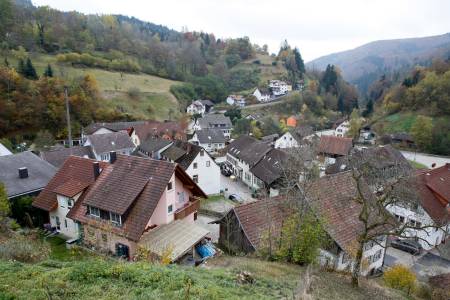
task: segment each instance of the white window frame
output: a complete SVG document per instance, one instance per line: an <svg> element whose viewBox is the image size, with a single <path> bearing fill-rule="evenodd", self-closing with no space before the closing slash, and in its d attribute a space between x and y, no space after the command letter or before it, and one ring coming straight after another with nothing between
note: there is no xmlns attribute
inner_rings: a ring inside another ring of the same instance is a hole
<svg viewBox="0 0 450 300"><path fill-rule="evenodd" d="M110 219L113 224L120 226L122 225L121 216L121 215L111 212L109 212L110 216Z"/></svg>
<svg viewBox="0 0 450 300"><path fill-rule="evenodd" d="M100 218L100 209L95 207L89 206L89 215L97 218ZM98 212L98 215L95 213Z"/></svg>

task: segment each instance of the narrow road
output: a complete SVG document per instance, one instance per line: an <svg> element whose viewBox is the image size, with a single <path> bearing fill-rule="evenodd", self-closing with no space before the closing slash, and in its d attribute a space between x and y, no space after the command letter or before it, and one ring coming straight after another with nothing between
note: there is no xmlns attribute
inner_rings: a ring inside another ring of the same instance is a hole
<svg viewBox="0 0 450 300"><path fill-rule="evenodd" d="M431 168L432 164L436 164L436 167L440 167L446 164L446 163L450 163L450 157L441 156L437 156L429 154L423 153L418 153L407 151L401 151L401 152L406 159L420 163L424 165L429 168Z"/></svg>

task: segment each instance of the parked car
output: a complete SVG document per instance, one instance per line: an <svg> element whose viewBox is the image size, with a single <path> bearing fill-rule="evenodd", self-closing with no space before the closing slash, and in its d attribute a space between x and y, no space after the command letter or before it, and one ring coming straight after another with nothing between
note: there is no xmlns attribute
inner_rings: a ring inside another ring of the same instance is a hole
<svg viewBox="0 0 450 300"><path fill-rule="evenodd" d="M228 177L232 175L232 171L228 169L224 168L223 169L222 167L221 172L224 176Z"/></svg>
<svg viewBox="0 0 450 300"><path fill-rule="evenodd" d="M413 255L417 255L421 253L423 249L421 245L417 241L413 240L400 239L396 239L391 242L391 246L394 248L407 252Z"/></svg>
<svg viewBox="0 0 450 300"><path fill-rule="evenodd" d="M239 203L243 203L243 200L239 195L235 194L230 194L228 198L230 198L228 199Z"/></svg>

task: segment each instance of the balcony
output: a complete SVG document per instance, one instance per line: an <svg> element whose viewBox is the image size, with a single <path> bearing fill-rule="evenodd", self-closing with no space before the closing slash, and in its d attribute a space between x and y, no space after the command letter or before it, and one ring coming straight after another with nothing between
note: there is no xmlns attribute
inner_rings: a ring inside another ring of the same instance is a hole
<svg viewBox="0 0 450 300"><path fill-rule="evenodd" d="M174 214L174 218L175 220L179 220L184 218L194 212L198 211L198 210L200 206L200 199L190 198L188 204L184 207L177 210Z"/></svg>

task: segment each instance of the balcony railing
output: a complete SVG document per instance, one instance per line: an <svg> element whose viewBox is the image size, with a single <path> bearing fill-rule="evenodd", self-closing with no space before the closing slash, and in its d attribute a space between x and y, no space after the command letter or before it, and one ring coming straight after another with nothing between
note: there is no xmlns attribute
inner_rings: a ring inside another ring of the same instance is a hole
<svg viewBox="0 0 450 300"><path fill-rule="evenodd" d="M184 207L177 210L174 214L174 216L175 220L179 220L182 219L191 214L194 212L198 211L198 210L200 206L200 200L198 199L190 198L189 203Z"/></svg>

